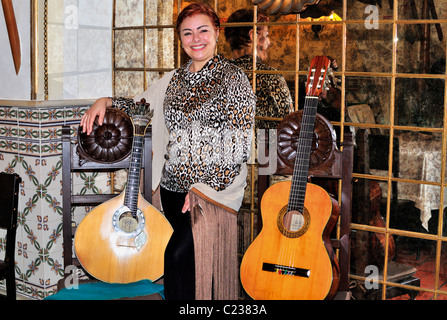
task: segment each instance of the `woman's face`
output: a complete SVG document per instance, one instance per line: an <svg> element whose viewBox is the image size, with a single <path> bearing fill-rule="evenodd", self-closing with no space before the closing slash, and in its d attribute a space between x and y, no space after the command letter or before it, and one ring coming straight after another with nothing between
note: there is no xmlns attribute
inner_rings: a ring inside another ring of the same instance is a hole
<svg viewBox="0 0 447 320"><path fill-rule="evenodd" d="M267 60L268 56L268 50L270 46L270 42L268 26L261 26L257 28L257 54L260 59L264 61Z"/></svg>
<svg viewBox="0 0 447 320"><path fill-rule="evenodd" d="M193 61L190 71L195 72L200 70L206 63L209 60L214 56L215 52L216 44L219 34L219 30L215 28L211 20L208 16L201 14L197 14L184 19L184 20L180 25L180 38L184 50Z"/></svg>

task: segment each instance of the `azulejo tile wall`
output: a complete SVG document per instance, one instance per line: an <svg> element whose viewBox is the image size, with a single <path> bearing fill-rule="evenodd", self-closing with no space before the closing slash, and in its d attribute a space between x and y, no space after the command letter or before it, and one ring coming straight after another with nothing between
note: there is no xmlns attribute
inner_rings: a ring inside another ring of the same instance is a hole
<svg viewBox="0 0 447 320"><path fill-rule="evenodd" d="M20 191L18 214L18 224L16 240L16 289L18 294L37 299L42 299L55 292L57 283L62 277L64 272L63 267L62 202L62 154L61 133L62 125L70 125L72 129L72 137L75 142L79 122L82 114L90 105L80 105L48 107L41 107L37 106L16 106L0 105L0 171L20 174L22 180ZM72 184L73 192L80 194L109 192L110 180L107 174L89 173L82 173L72 177ZM72 215L75 223L78 223L91 208L87 207L73 209ZM0 233L0 257L4 257L5 243L5 233ZM4 286L4 282L0 282L0 287Z"/></svg>

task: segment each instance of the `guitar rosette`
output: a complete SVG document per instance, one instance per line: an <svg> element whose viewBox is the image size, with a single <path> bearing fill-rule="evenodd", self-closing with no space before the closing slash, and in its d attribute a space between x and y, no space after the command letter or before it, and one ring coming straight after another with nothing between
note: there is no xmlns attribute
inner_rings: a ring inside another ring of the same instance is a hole
<svg viewBox="0 0 447 320"><path fill-rule="evenodd" d="M138 208L134 216L131 211L127 206L123 205L116 210L113 216L112 220L112 224L115 232L118 234L117 243L118 246L135 247L138 251L146 243L147 237L146 233L144 232L145 222L145 218L143 212Z"/></svg>

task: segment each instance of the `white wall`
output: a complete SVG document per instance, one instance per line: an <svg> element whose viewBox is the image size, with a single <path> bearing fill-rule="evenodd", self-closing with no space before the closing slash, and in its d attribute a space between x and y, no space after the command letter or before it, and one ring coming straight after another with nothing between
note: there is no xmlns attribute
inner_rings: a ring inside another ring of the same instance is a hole
<svg viewBox="0 0 447 320"><path fill-rule="evenodd" d="M15 99L26 100L30 99L31 94L30 59L30 1L16 0L12 0L21 43L21 67L18 75L16 74L8 37L2 6L0 4L0 46L1 50L0 59L0 99Z"/></svg>
<svg viewBox="0 0 447 320"><path fill-rule="evenodd" d="M112 34L113 0L67 0L63 1L57 0L49 0L49 35L48 39L49 45L48 49L49 55L49 100L96 98L102 96L108 96L112 94Z"/></svg>
<svg viewBox="0 0 447 320"><path fill-rule="evenodd" d="M47 35L48 43L47 49L48 55L48 86L49 100L86 99L112 95L112 34L113 0L48 0L48 31ZM31 98L30 35L30 1L18 0L13 0L22 48L22 65L19 75L15 74L3 13L0 13L0 47L5 54L0 55L0 99L27 100ZM39 27L38 100L44 100L43 53L43 1L39 0Z"/></svg>

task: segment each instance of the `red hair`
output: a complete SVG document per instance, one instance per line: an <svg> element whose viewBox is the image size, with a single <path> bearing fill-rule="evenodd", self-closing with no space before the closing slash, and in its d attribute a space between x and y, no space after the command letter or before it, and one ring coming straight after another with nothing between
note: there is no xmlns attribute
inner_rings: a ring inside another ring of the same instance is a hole
<svg viewBox="0 0 447 320"><path fill-rule="evenodd" d="M184 8L180 13L177 19L176 26L177 33L179 34L179 28L182 22L187 18L193 16L197 14L202 14L208 16L216 29L220 28L220 21L218 16L214 10L207 4L201 3L192 3Z"/></svg>

